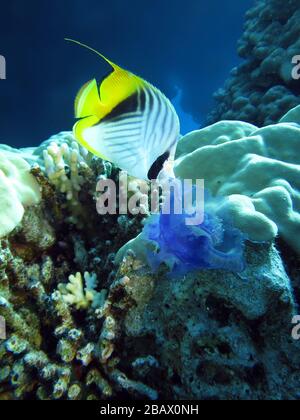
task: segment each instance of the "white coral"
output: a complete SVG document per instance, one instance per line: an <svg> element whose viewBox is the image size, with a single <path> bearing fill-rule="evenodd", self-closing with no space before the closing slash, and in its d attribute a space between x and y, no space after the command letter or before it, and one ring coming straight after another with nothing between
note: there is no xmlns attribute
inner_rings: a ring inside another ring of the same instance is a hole
<svg viewBox="0 0 300 420"><path fill-rule="evenodd" d="M30 172L30 165L19 154L4 150L0 154L0 234L0 238L4 237L12 232L22 220L24 214L25 208L39 203L41 199L40 187L34 177Z"/></svg>
<svg viewBox="0 0 300 420"><path fill-rule="evenodd" d="M65 143L59 144L55 142L51 142L50 144L43 152L46 173L52 183L61 193L65 193L68 201L78 200L78 194L84 181L82 176L79 175L80 168L87 167L86 159L88 152L82 148L79 148L78 144L74 141L69 144Z"/></svg>
<svg viewBox="0 0 300 420"><path fill-rule="evenodd" d="M78 310L82 309L86 309L93 304L94 300L97 296L97 292L94 290L96 286L97 282L97 278L95 274L91 274L87 272L84 273L84 282L81 273L77 272L76 275L69 275L69 284L59 284L58 288L62 295L64 302L71 306L75 306Z"/></svg>

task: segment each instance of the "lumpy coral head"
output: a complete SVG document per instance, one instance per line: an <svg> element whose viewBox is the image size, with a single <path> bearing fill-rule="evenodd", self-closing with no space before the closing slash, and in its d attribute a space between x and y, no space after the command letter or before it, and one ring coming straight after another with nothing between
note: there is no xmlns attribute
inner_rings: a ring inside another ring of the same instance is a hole
<svg viewBox="0 0 300 420"><path fill-rule="evenodd" d="M296 107L282 118L280 123L258 129L253 126L240 122L224 121L194 132L187 135L181 139L178 146L174 172L177 177L183 179L205 179L205 185L212 195L227 197L226 207L231 214L235 227L243 231L252 242L272 242L279 235L296 253L300 254L300 158L299 150L300 138L300 107Z"/></svg>
<svg viewBox="0 0 300 420"><path fill-rule="evenodd" d="M20 153L4 150L0 152L0 235L0 239L10 234L18 225L22 220L24 214L25 208L39 203L41 199L40 187L34 177L30 172L30 166L22 157Z"/></svg>
<svg viewBox="0 0 300 420"><path fill-rule="evenodd" d="M155 272L162 263L167 264L173 274L182 274L200 269L221 269L231 271L242 271L244 268L243 249L244 237L238 229L232 227L230 223L217 214L220 204L223 199L214 199L206 195L205 202L205 210L204 221L200 224L193 226L187 224L187 219L192 216L186 214L183 210L182 214L176 214L172 208L168 215L163 211L159 214L155 214L150 217L146 223L143 231L142 238L153 245L148 247L147 255L148 263Z"/></svg>

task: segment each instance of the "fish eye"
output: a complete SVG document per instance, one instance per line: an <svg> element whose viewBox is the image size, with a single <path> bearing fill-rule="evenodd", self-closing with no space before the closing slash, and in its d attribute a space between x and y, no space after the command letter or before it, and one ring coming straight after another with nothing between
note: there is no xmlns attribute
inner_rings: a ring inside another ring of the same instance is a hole
<svg viewBox="0 0 300 420"><path fill-rule="evenodd" d="M156 160L151 167L147 175L149 180L155 180L159 174L162 169L165 162L169 157L171 152L167 151Z"/></svg>

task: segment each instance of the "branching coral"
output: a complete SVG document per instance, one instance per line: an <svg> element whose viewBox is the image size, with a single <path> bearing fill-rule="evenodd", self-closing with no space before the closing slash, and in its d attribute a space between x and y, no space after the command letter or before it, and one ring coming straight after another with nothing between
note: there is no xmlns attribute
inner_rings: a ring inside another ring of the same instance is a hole
<svg viewBox="0 0 300 420"><path fill-rule="evenodd" d="M89 154L82 149L80 150L77 142L73 141L70 146L66 143L60 145L53 141L43 152L46 173L50 180L58 189L62 193L66 194L67 201L78 201L78 194L84 182L83 178L79 173L80 167L84 168L88 167L84 158Z"/></svg>
<svg viewBox="0 0 300 420"><path fill-rule="evenodd" d="M69 275L69 284L59 284L58 288L60 292L65 303L69 305L74 306L78 309L86 309L90 306L96 306L98 302L99 294L95 291L97 284L97 278L95 273L91 274L85 271L84 276L84 281L83 281L81 273L77 273L76 275Z"/></svg>
<svg viewBox="0 0 300 420"><path fill-rule="evenodd" d="M83 186L93 175L87 162L91 162L91 157L87 151L78 145L78 144L70 133L62 133L60 135L51 139L34 152L37 154L42 151L44 162L42 166L50 181L60 193L64 194L66 198L66 202L64 205L68 210L70 214L69 221L80 226L84 226L84 213L80 205L79 194ZM91 197L94 191L89 191Z"/></svg>
<svg viewBox="0 0 300 420"><path fill-rule="evenodd" d="M41 170L54 188L56 193L56 198L59 198L61 206L65 211L65 216L68 222L73 224L80 228L87 226L90 220L86 209L81 202L90 200L93 204L93 197L96 187L97 172L95 169L97 165L103 167L104 173L106 169L105 165L101 165L102 161L94 159L88 151L78 145L71 132L63 132L51 137L36 148L22 149L21 154L32 165L38 165ZM94 171L90 168L94 165Z"/></svg>

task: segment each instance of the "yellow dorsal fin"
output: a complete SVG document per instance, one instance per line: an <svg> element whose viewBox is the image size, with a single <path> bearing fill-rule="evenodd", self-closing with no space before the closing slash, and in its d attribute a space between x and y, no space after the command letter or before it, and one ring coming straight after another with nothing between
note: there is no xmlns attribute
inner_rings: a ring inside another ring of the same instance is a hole
<svg viewBox="0 0 300 420"><path fill-rule="evenodd" d="M100 93L101 101L111 109L111 110L138 91L138 90L142 85L142 80L128 71L127 71L120 68L112 73L105 79L103 81L100 86Z"/></svg>
<svg viewBox="0 0 300 420"><path fill-rule="evenodd" d="M100 85L100 98L98 98L101 109L93 114L90 113L87 115L95 115L99 116L99 121L109 113L118 105L137 91L142 86L146 83L142 79L117 65L96 50L78 41L70 39L66 39L66 41L72 42L85 48L95 53L107 62L114 70L109 76L104 79ZM75 106L76 108L76 115L82 115L77 118L83 117L83 111L88 112L93 108L96 103L96 94L97 88L94 81L91 81L92 85L87 84L82 88L77 97ZM92 104L88 103L91 99Z"/></svg>
<svg viewBox="0 0 300 420"><path fill-rule="evenodd" d="M103 59L109 64L116 70L116 69L120 67L118 66L110 60L108 59L102 54L93 48L76 40L71 39L67 38L65 38L65 41L69 42L74 43L93 52L99 56Z"/></svg>

